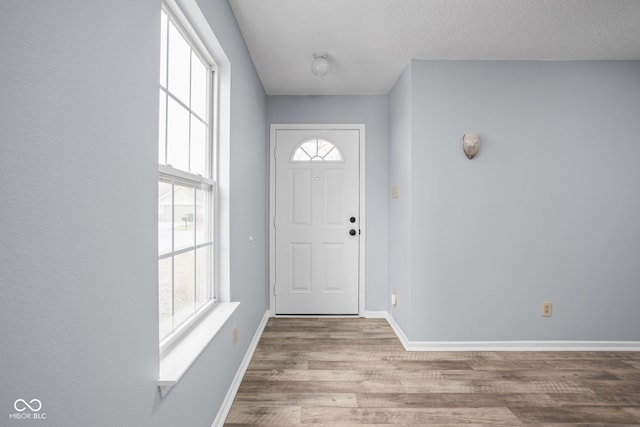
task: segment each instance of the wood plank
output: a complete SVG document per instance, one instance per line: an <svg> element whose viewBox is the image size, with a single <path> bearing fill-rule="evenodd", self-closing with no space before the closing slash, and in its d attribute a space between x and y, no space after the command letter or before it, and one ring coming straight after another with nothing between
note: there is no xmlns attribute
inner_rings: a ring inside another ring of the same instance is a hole
<svg viewBox="0 0 640 427"><path fill-rule="evenodd" d="M256 392L260 391L271 392L321 393L355 393L359 392L378 393L405 393L406 387L398 382L393 382L385 381L381 382L371 381L343 381L339 382L331 381L313 381L311 382L303 381L243 381L239 387L239 391L246 392Z"/></svg>
<svg viewBox="0 0 640 427"><path fill-rule="evenodd" d="M609 372L597 370L591 371L558 369L549 371L533 370L510 370L506 371L488 370L475 370L471 369L467 370L455 369L457 370L441 370L442 377L448 380L469 379L480 380L485 381L489 380L512 381L547 381L551 380L560 381L578 381L582 380L595 381L621 381L618 377Z"/></svg>
<svg viewBox="0 0 640 427"><path fill-rule="evenodd" d="M591 392L576 394L568 393L548 394L559 406L569 407L576 406L599 406L640 407L640 394L606 393L596 393Z"/></svg>
<svg viewBox="0 0 640 427"><path fill-rule="evenodd" d="M299 424L301 420L301 408L293 406L258 406L251 404L246 404L243 402L234 402L232 407L226 420L225 425L242 424L261 425L280 425L284 423L289 424Z"/></svg>
<svg viewBox="0 0 640 427"><path fill-rule="evenodd" d="M524 423L590 423L613 424L637 424L640 420L631 413L620 408L616 407L574 407L563 407L535 408L526 407L512 408L513 413Z"/></svg>
<svg viewBox="0 0 640 427"><path fill-rule="evenodd" d="M411 372L418 371L442 371L440 370L451 371L455 370L468 371L472 369L467 362L461 361L398 361L380 360L370 356L369 360L335 360L331 361L310 359L308 362L308 369L312 370L341 369L350 370L363 368L363 362L366 363L365 369L370 370L382 370L405 371Z"/></svg>
<svg viewBox="0 0 640 427"><path fill-rule="evenodd" d="M244 378L248 381L332 381L336 382L349 381L385 381L392 382L396 381L403 382L417 381L421 382L443 380L440 371L417 371L411 372L399 371L353 370L305 370L293 369L291 370L270 370L266 371L256 370L247 371Z"/></svg>
<svg viewBox="0 0 640 427"><path fill-rule="evenodd" d="M554 370L565 370L600 371L618 369L627 370L632 369L630 365L624 361L613 359L605 359L600 360L586 359L554 359L556 360L544 359L514 360L504 360L500 362L496 362L489 360L481 360L471 362L472 368L476 370L496 370L500 371L513 370L533 370L537 371Z"/></svg>
<svg viewBox="0 0 640 427"><path fill-rule="evenodd" d="M362 408L401 408L412 407L433 408L458 407L479 408L519 406L550 407L559 405L551 396L543 394L485 394L463 393L356 393L358 406Z"/></svg>
<svg viewBox="0 0 640 427"><path fill-rule="evenodd" d="M261 406L303 406L307 407L311 406L318 407L358 407L358 402L355 393L302 393L280 392L268 392L258 391L256 392L240 392L236 394L235 402L251 402L259 404Z"/></svg>
<svg viewBox="0 0 640 427"><path fill-rule="evenodd" d="M328 421L333 425L350 425L364 423L379 423L408 425L455 424L515 425L521 425L520 421L508 408L429 408L379 409L359 408L351 409L339 408L333 409L311 407L301 409L301 422L305 424L324 423Z"/></svg>

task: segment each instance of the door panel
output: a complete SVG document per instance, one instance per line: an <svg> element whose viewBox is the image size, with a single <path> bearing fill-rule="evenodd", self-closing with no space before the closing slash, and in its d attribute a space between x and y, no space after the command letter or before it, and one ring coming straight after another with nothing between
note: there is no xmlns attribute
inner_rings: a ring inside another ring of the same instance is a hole
<svg viewBox="0 0 640 427"><path fill-rule="evenodd" d="M322 272L325 276L322 281L325 285L325 291L331 291L338 292L343 288L342 277L343 272L342 263L342 257L344 256L342 252L343 246L342 244L324 244L324 268Z"/></svg>
<svg viewBox="0 0 640 427"><path fill-rule="evenodd" d="M340 199L342 190L343 171L338 169L328 169L326 172L326 179L325 198L324 202L326 213L325 215L326 225L339 226L343 223L342 200Z"/></svg>
<svg viewBox="0 0 640 427"><path fill-rule="evenodd" d="M290 292L310 292L312 280L311 275L312 254L311 245L307 243L291 243L291 257L290 261L291 273L291 287Z"/></svg>
<svg viewBox="0 0 640 427"><path fill-rule="evenodd" d="M276 134L275 165L275 304L277 314L358 314L359 268L359 130L285 130L279 129ZM357 220L353 223L349 221L351 217ZM348 232L355 229L354 236Z"/></svg>
<svg viewBox="0 0 640 427"><path fill-rule="evenodd" d="M311 196L312 192L311 181L311 169L303 169L299 168L291 171L292 176L291 181L292 187L291 194L293 209L293 224L311 226L312 210Z"/></svg>

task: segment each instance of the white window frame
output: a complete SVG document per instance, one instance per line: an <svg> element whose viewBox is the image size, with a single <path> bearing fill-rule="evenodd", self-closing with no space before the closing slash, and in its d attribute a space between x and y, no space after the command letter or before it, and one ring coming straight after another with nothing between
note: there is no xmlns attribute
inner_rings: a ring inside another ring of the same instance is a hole
<svg viewBox="0 0 640 427"><path fill-rule="evenodd" d="M191 172L175 168L165 162L159 164L159 180L169 183L172 187L172 231L175 227L175 217L174 190L180 186L193 189L194 193L200 189L204 189L209 195L205 209L207 217L205 227L210 231L205 243L198 245L195 238L189 246L182 248L172 247L170 251L159 255L159 262L169 258L173 260L183 253L194 252L194 256L198 249L210 247L211 257L208 261L211 272L207 276L207 283L205 284L206 300L200 307L195 307L197 301L193 300L195 312L190 314L179 323L175 320L176 313L174 309L171 318L171 328L168 334L160 338L160 347L161 353L179 339L189 328L189 324L201 316L216 303L215 261L217 252L215 212L217 206L216 193L216 142L215 120L217 108L217 83L216 66L214 60L208 53L186 19L179 19L174 11L169 6L163 5L163 10L168 17L167 33L171 24L178 30L189 45L190 49L207 68L207 76L206 87L208 91L206 101L206 112L202 118L207 124L208 128L205 144L205 152L206 176L197 175ZM160 91L166 95L167 102L171 99L187 110L190 117L198 114L171 92L171 88L164 88L160 83ZM171 307L175 309L175 267L173 267L171 280L172 286L171 296L172 302ZM165 147L164 151L166 160L168 144L168 121L165 119L165 127L159 131L165 132L164 139ZM197 289L194 272L193 294L195 299ZM166 104L164 111L165 115L169 118ZM191 153L188 153L189 162L192 158ZM189 93L192 88L189 81ZM169 59L166 66L169 68Z"/></svg>
<svg viewBox="0 0 640 427"><path fill-rule="evenodd" d="M228 198L229 176L230 98L230 65L227 57L195 0L164 0L162 6L179 28L205 61L213 65L213 76L210 88L213 92L212 113L209 118L210 123L211 153L211 174L209 178L176 169L168 165L159 164L159 177L172 177L177 180L184 180L213 186L211 197L212 205L213 258L211 262L214 274L211 294L215 297L159 344L159 371L157 383L163 397L176 384L209 343L218 333L233 314L239 304L230 302L229 270L230 266L229 251L229 211ZM155 332L159 334L159 327Z"/></svg>
<svg viewBox="0 0 640 427"><path fill-rule="evenodd" d="M321 162L334 163L343 163L344 159L341 150L332 142L324 138L318 137L312 137L306 139L298 144L292 151L290 161L293 163ZM325 154L320 154L317 144L315 153L309 153L304 147L307 143L316 141L314 142L318 144L322 141L332 146ZM295 158L300 151L309 158L299 159ZM327 155L333 152L333 153L337 153L337 158L334 159Z"/></svg>

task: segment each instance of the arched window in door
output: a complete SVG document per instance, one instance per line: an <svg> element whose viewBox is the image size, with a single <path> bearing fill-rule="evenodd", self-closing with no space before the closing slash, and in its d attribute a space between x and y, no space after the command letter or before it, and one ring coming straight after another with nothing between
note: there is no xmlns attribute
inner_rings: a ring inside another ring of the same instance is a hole
<svg viewBox="0 0 640 427"><path fill-rule="evenodd" d="M337 162L342 162L343 158L342 154L338 148L332 143L326 140L318 138L313 138L301 142L293 151L291 159L292 162L310 162L314 161Z"/></svg>

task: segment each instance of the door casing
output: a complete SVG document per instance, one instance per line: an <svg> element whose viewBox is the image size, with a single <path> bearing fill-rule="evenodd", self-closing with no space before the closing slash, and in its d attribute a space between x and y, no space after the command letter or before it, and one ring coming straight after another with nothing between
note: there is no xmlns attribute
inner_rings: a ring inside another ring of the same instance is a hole
<svg viewBox="0 0 640 427"><path fill-rule="evenodd" d="M360 216L359 220L361 233L359 245L359 272L358 276L359 302L359 317L365 317L365 265L366 227L365 196L366 192L365 171L365 124L271 124L270 129L270 185L269 250L269 288L270 314L275 316L275 195L275 158L276 136L277 130L359 130L359 194Z"/></svg>

